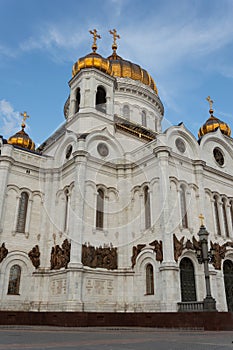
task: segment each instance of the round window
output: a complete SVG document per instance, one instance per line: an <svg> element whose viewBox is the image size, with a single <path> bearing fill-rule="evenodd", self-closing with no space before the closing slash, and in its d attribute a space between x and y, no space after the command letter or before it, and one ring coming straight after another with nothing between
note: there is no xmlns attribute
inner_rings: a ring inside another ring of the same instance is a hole
<svg viewBox="0 0 233 350"><path fill-rule="evenodd" d="M103 157L105 157L109 154L109 150L106 144L102 142L97 145L97 150L99 154Z"/></svg>
<svg viewBox="0 0 233 350"><path fill-rule="evenodd" d="M213 153L215 159L218 164L218 165L223 166L224 164L224 157L222 151L218 148L214 148Z"/></svg>
<svg viewBox="0 0 233 350"><path fill-rule="evenodd" d="M185 143L184 142L181 138L177 138L175 142L177 149L182 153L184 153L186 149Z"/></svg>

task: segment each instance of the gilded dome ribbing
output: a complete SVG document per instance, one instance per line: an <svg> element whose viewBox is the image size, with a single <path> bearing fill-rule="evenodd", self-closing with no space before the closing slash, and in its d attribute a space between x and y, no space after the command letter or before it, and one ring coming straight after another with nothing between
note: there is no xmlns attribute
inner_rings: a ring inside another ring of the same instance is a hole
<svg viewBox="0 0 233 350"><path fill-rule="evenodd" d="M125 60L119 56L113 53L112 55L108 57L108 59L111 63L112 69L112 75L116 77L127 78L134 79L132 80L140 81L144 84L150 87L158 94L158 91L155 83L153 79L147 71L143 69L138 65L129 61Z"/></svg>
<svg viewBox="0 0 233 350"><path fill-rule="evenodd" d="M231 134L231 130L229 126L224 122L212 115L210 117L199 130L198 135L199 138L208 133L216 131L219 128L222 133L228 136L232 135Z"/></svg>
<svg viewBox="0 0 233 350"><path fill-rule="evenodd" d="M72 72L72 77L73 77L77 74L83 69L88 68L95 68L100 70L107 74L111 75L112 71L111 66L109 60L104 58L100 55L95 52L93 52L81 58L73 65Z"/></svg>
<svg viewBox="0 0 233 350"><path fill-rule="evenodd" d="M15 146L16 146L30 150L35 150L35 145L34 143L27 133L25 133L23 126L22 129L8 139L7 143L12 145Z"/></svg>

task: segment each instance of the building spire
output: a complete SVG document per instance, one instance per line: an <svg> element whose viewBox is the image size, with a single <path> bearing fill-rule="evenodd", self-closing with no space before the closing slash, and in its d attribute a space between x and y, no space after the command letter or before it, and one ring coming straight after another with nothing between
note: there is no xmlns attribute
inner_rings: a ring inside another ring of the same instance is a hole
<svg viewBox="0 0 233 350"><path fill-rule="evenodd" d="M101 37L98 33L97 35L97 30L95 29L91 30L89 30L89 32L92 36L93 34L93 42L92 47L93 53L95 53L97 49L97 45L96 42L98 37L100 39Z"/></svg>
<svg viewBox="0 0 233 350"><path fill-rule="evenodd" d="M116 40L117 38L120 39L120 35L117 34L117 30L115 29L111 30L109 30L109 32L112 36L113 34L113 43L112 45L113 55L116 56L117 45Z"/></svg>
<svg viewBox="0 0 233 350"><path fill-rule="evenodd" d="M210 106L209 112L212 116L214 111L213 108L213 101L210 97L209 95L206 99L209 103L209 108Z"/></svg>
<svg viewBox="0 0 233 350"><path fill-rule="evenodd" d="M21 126L23 130L26 126L25 122L27 118L31 117L28 115L27 114L26 110L24 113L20 113L21 116L23 116L23 119L21 125Z"/></svg>

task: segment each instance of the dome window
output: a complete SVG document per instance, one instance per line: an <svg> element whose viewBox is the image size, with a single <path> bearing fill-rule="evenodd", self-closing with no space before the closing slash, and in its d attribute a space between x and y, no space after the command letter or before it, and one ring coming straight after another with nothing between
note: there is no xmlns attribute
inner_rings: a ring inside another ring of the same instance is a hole
<svg viewBox="0 0 233 350"><path fill-rule="evenodd" d="M96 109L104 113L106 113L106 92L104 88L100 86L98 86L96 96Z"/></svg>
<svg viewBox="0 0 233 350"><path fill-rule="evenodd" d="M129 120L130 118L130 110L128 105L124 105L123 108L123 117Z"/></svg>
<svg viewBox="0 0 233 350"><path fill-rule="evenodd" d="M142 126L147 127L146 112L144 111L142 111Z"/></svg>
<svg viewBox="0 0 233 350"><path fill-rule="evenodd" d="M81 100L80 92L80 88L77 88L76 95L75 111L76 114L79 110L80 106L80 98Z"/></svg>

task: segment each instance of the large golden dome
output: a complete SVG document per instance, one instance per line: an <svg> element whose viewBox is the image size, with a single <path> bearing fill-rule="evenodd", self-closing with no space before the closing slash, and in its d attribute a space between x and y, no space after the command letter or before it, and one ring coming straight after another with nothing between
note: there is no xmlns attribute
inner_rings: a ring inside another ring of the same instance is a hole
<svg viewBox="0 0 233 350"><path fill-rule="evenodd" d="M25 118L29 118L29 117L26 112L20 114L23 116L23 121L21 125L22 129L8 139L7 143L13 145L13 146L17 146L22 148L34 151L35 149L35 144L29 136L24 130L26 126L24 122L27 119Z"/></svg>
<svg viewBox="0 0 233 350"><path fill-rule="evenodd" d="M114 53L112 55L108 57L108 60L110 60L112 68L112 75L116 77L129 78L135 80L140 81L144 84L150 86L158 95L158 91L155 83L153 79L147 71L143 69L138 65L129 61L123 59L119 56Z"/></svg>
<svg viewBox="0 0 233 350"><path fill-rule="evenodd" d="M231 134L231 130L228 124L224 122L217 118L213 115L214 111L212 108L213 102L208 95L207 100L210 104L210 108L209 110L210 116L204 124L200 128L198 133L198 137L200 138L204 135L208 133L216 131L219 128L222 133L228 136L232 135Z"/></svg>

